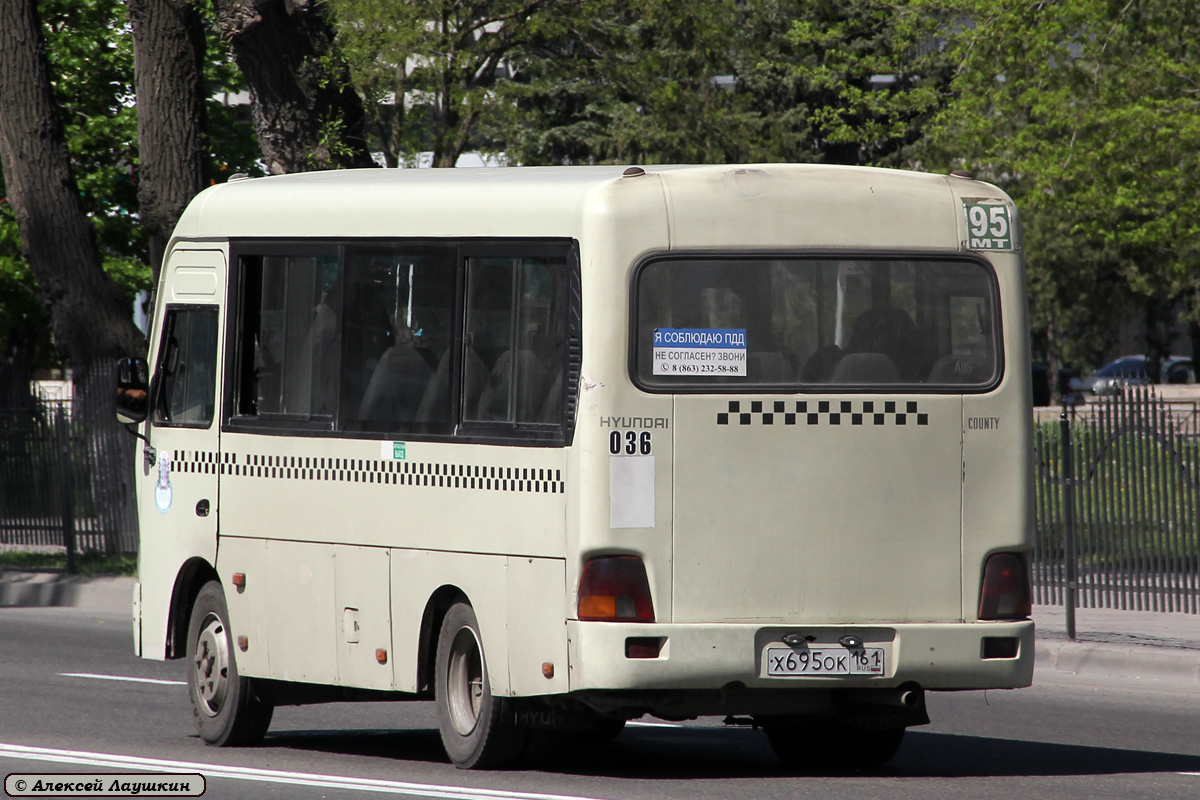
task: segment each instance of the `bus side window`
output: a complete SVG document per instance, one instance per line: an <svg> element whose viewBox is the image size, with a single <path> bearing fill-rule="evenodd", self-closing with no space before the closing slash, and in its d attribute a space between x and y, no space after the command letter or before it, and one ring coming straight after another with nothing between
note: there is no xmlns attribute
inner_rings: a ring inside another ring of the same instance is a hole
<svg viewBox="0 0 1200 800"><path fill-rule="evenodd" d="M343 352L341 424L342 429L395 432L445 432L450 419L449 388L455 293L455 253L446 247L412 245L403 247L348 248L346 267L347 303L346 335ZM439 398L435 383L444 388Z"/></svg>
<svg viewBox="0 0 1200 800"><path fill-rule="evenodd" d="M270 255L241 257L243 274L241 375L238 390L238 415L284 417L306 420L312 417L331 417L336 411L342 304L336 255Z"/></svg>
<svg viewBox="0 0 1200 800"><path fill-rule="evenodd" d="M213 306L202 308L168 308L158 363L158 380L154 405L153 424L207 428L214 417L218 310Z"/></svg>
<svg viewBox="0 0 1200 800"><path fill-rule="evenodd" d="M466 313L466 346L481 358L488 371L488 380L474 392L465 386L462 411L464 422L499 423L511 426L561 422L564 352L567 335L565 309L566 263L563 257L473 258L467 262L468 297Z"/></svg>

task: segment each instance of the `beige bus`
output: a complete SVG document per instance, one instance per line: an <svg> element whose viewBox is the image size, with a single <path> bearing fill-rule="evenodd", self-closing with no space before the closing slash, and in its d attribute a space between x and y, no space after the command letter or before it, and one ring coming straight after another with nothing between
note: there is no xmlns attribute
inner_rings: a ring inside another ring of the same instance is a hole
<svg viewBox="0 0 1200 800"><path fill-rule="evenodd" d="M857 766L888 761L910 726L926 723L925 691L1027 687L1034 659L1028 571L1032 517L1028 327L1017 210L998 188L969 178L865 168L779 165L344 171L237 180L205 190L188 206L171 240L157 294L148 358L121 362L119 413L144 442L138 460L140 553L133 609L135 650L145 659L184 659L199 734L214 745L250 744L266 734L274 707L347 699L434 700L447 756L462 768L512 765L539 729L614 737L629 719L717 717L762 728L779 757L796 765Z"/></svg>

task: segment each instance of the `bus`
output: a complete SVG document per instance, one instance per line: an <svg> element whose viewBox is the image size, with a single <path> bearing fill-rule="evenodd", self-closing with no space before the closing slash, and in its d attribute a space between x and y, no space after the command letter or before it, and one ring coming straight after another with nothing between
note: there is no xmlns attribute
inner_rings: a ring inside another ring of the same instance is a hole
<svg viewBox="0 0 1200 800"><path fill-rule="evenodd" d="M642 715L677 722L711 715L761 729L780 758L795 766L878 765L893 757L908 727L928 723L925 692L1028 687L1034 658L1029 569L1032 511L1029 337L1018 212L1001 189L965 176L811 164L334 171L232 180L199 193L177 223L158 283L147 356L119 362L118 415L142 441L136 467L141 541L133 606L134 649L144 659L183 659L199 736L214 746L261 741L276 706L348 700L433 700L447 757L461 768L500 768L517 763L533 742L572 736L606 739Z"/></svg>

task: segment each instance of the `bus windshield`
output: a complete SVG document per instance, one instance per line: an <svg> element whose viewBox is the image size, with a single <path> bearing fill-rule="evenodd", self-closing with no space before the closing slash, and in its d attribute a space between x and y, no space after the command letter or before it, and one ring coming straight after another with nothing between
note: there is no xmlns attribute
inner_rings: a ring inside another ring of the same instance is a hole
<svg viewBox="0 0 1200 800"><path fill-rule="evenodd" d="M700 257L659 257L644 263L636 278L635 330L632 339L635 379L647 391L744 391L746 387L793 392L799 385L817 389L855 387L867 391L925 390L982 391L994 386L1000 374L999 336L995 278L985 261L961 257L886 258L882 257L834 258L717 255Z"/></svg>

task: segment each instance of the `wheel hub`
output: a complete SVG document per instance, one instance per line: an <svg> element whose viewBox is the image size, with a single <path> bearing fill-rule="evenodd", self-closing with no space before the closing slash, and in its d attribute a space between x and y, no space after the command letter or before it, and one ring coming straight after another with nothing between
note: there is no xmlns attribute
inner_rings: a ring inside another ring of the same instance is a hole
<svg viewBox="0 0 1200 800"><path fill-rule="evenodd" d="M192 666L195 691L200 709L209 716L216 716L223 706L228 690L228 674L229 656L226 633L222 621L213 615L204 620L197 642L195 654Z"/></svg>

